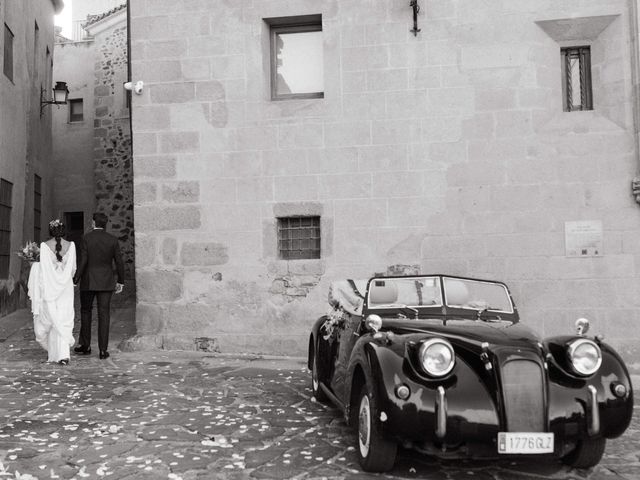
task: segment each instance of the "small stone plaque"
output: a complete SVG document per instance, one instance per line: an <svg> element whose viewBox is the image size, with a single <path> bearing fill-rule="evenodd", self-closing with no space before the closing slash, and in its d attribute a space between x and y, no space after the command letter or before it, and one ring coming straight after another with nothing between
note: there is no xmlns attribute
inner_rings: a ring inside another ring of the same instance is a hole
<svg viewBox="0 0 640 480"><path fill-rule="evenodd" d="M597 220L591 221L573 221L565 222L565 245L567 257L591 257L603 255L603 232L602 221Z"/></svg>

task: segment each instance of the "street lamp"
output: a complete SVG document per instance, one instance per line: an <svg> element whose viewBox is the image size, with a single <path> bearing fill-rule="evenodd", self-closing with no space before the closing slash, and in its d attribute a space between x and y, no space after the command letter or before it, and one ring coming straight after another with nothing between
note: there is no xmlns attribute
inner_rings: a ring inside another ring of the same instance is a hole
<svg viewBox="0 0 640 480"><path fill-rule="evenodd" d="M53 100L45 100L45 90L41 88L40 103L40 116L44 115L43 114L44 108L47 105L57 105L66 104L69 91L66 82L57 82L53 90Z"/></svg>

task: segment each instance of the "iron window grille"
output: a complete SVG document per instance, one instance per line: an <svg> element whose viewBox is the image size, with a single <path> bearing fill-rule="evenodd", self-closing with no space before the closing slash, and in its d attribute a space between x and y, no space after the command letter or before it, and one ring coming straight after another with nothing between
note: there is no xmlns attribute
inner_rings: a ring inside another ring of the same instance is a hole
<svg viewBox="0 0 640 480"><path fill-rule="evenodd" d="M591 62L589 46L561 48L561 62L563 86L563 110L569 112L573 111L593 110L592 95Z"/></svg>
<svg viewBox="0 0 640 480"><path fill-rule="evenodd" d="M39 244L41 239L41 226L42 198L42 180L40 176L36 175L34 177L34 241Z"/></svg>
<svg viewBox="0 0 640 480"><path fill-rule="evenodd" d="M320 216L298 216L296 217L288 217L278 218L278 245L279 257L286 260L305 259L319 259L321 251L320 222Z"/></svg>
<svg viewBox="0 0 640 480"><path fill-rule="evenodd" d="M10 236L11 238L11 223L12 201L12 190L13 184L6 180L0 178L0 278L8 278L9 272L11 249Z"/></svg>

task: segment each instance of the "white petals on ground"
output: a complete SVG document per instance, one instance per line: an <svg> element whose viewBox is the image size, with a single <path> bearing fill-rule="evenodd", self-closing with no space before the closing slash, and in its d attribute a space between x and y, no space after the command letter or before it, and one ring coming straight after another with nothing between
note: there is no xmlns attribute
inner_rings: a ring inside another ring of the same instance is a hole
<svg viewBox="0 0 640 480"><path fill-rule="evenodd" d="M309 373L299 368L279 370L262 367L271 360L253 359L249 361L189 353L172 352L165 354L146 352L114 355L113 362L102 363L95 357L82 357L62 371L46 365L37 365L29 370L0 362L0 449L4 448L0 466L0 480L16 478L16 472L43 480L140 478L178 480L201 478L239 479L256 478L344 478L353 475L364 478L357 461L353 431L326 405L312 402ZM468 466L453 462L447 466L429 463L438 478L457 478L458 474L467 477ZM425 465L406 461L398 470L419 478L425 471ZM505 469L491 465L489 474L476 471L478 477L502 478ZM630 454L634 443L617 442L614 450ZM559 480L568 478L561 470L553 476ZM602 478L602 471L594 471L592 478ZM509 466L510 479L514 468Z"/></svg>

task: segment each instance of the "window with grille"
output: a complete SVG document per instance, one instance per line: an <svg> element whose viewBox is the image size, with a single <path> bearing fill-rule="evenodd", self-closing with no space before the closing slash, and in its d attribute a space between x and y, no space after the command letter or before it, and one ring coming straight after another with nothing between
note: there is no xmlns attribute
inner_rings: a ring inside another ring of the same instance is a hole
<svg viewBox="0 0 640 480"><path fill-rule="evenodd" d="M278 245L279 257L286 260L303 259L316 259L320 258L321 237L320 236L320 216L298 216L296 217L288 217L278 218Z"/></svg>
<svg viewBox="0 0 640 480"><path fill-rule="evenodd" d="M564 111L571 112L571 111L592 110L591 66L590 51L590 46L561 48L561 62L563 86L563 95Z"/></svg>
<svg viewBox="0 0 640 480"><path fill-rule="evenodd" d="M42 185L42 178L35 174L34 179L34 235L33 240L39 244L41 240L41 220L42 198L42 193L41 189Z"/></svg>
<svg viewBox="0 0 640 480"><path fill-rule="evenodd" d="M308 15L304 16L271 18L265 20L270 29L271 83L271 99L278 100L300 98L324 98L324 85L322 20L321 15Z"/></svg>
<svg viewBox="0 0 640 480"><path fill-rule="evenodd" d="M9 80L13 81L13 42L14 36L12 32L6 24L4 24L4 46L3 50L4 54L3 69L5 75Z"/></svg>
<svg viewBox="0 0 640 480"><path fill-rule="evenodd" d="M0 179L0 278L8 278L9 274L9 270L11 250L11 245L10 241L11 233L12 190L13 184L3 179Z"/></svg>
<svg viewBox="0 0 640 480"><path fill-rule="evenodd" d="M69 122L83 122L83 99L68 99L69 107Z"/></svg>

